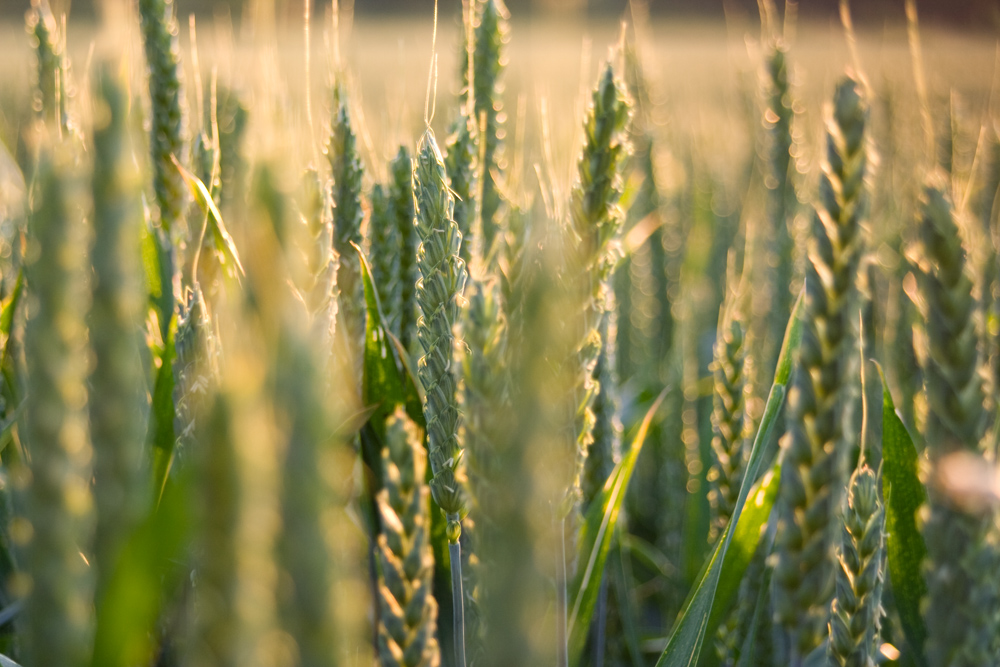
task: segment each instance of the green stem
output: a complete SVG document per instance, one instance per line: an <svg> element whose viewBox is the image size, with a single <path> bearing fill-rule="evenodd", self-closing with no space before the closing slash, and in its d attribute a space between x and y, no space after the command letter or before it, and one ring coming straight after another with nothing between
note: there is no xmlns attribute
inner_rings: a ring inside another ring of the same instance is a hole
<svg viewBox="0 0 1000 667"><path fill-rule="evenodd" d="M557 639L556 643L557 657L556 667L568 667L568 644L567 611L568 606L567 591L566 552L565 536L566 528L566 518L560 518L558 526L558 537L559 551L557 556L556 571L557 602L556 607L556 625Z"/></svg>
<svg viewBox="0 0 1000 667"><path fill-rule="evenodd" d="M461 553L461 545L459 540L449 541L449 551L451 571L454 625L454 657L456 667L466 667L465 643L464 600ZM448 523L461 521L458 514L447 514Z"/></svg>

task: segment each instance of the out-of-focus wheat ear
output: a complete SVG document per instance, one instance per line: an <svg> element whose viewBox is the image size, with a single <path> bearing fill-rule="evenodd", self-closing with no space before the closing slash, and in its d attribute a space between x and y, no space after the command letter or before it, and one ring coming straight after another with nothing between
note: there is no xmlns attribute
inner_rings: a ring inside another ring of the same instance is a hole
<svg viewBox="0 0 1000 667"><path fill-rule="evenodd" d="M197 446L197 434L196 425L200 415L210 406L205 402L219 382L219 346L211 317L201 289L196 283L186 291L184 302L180 303L174 340L175 354L172 364L174 379L173 397L175 409L174 430L177 440L176 455L182 457L191 453Z"/></svg>
<svg viewBox="0 0 1000 667"><path fill-rule="evenodd" d="M507 64L505 52L509 39L509 13L503 0L475 0L476 8L474 12L473 86L474 116L471 120L481 132L477 140L484 145L479 152L482 158L480 169L482 174L480 211L483 254L489 256L499 229L498 213L501 205L501 197L496 178L505 169L504 148L506 115L503 110L503 95L504 91L503 74ZM468 86L466 65L462 73L464 83Z"/></svg>
<svg viewBox="0 0 1000 667"><path fill-rule="evenodd" d="M361 228L364 214L361 203L363 171L349 109L346 88L339 81L333 88L333 113L329 141L325 149L332 173L333 246L340 259L336 280L340 295L336 336L344 342L344 352L355 369L360 384L365 326L365 311L359 257L351 244L362 245Z"/></svg>
<svg viewBox="0 0 1000 667"><path fill-rule="evenodd" d="M995 129L987 130L986 157L980 188L976 197L974 213L979 220L983 249L977 270L977 281L981 292L983 319L981 330L986 395L990 422L995 421L1000 411L1000 219L998 215L1000 199L1000 136Z"/></svg>
<svg viewBox="0 0 1000 667"><path fill-rule="evenodd" d="M34 95L34 108L39 117L51 124L53 128L65 129L63 115L65 77L64 56L59 36L57 23L47 0L32 0L31 8L26 14L26 26L36 57L36 75Z"/></svg>
<svg viewBox="0 0 1000 667"><path fill-rule="evenodd" d="M415 228L414 194L412 180L413 165L409 152L405 146L400 146L397 156L390 163L391 182L389 188L389 194L391 209L400 237L400 277L399 337L404 349L411 352L416 336L416 321L418 308L416 301L416 283L419 277L416 258L419 238Z"/></svg>
<svg viewBox="0 0 1000 667"><path fill-rule="evenodd" d="M594 415L592 405L598 389L594 373L601 348L600 323L608 309L611 275L621 255L619 238L623 217L619 202L623 186L622 171L629 148L626 130L630 114L630 104L623 86L609 63L604 69L592 96L592 103L584 123L585 144L577 163L577 179L571 194L567 234L564 282L579 300L581 329L577 332L578 378L574 403L577 407L574 429L577 464L567 489L566 513L579 501L580 480L593 438Z"/></svg>
<svg viewBox="0 0 1000 667"><path fill-rule="evenodd" d="M828 656L832 663L841 667L874 667L877 654L877 640L884 611L881 604L882 581L884 577L885 518L883 505L879 498L879 475L863 464L852 476L848 489L847 505L844 513L836 579L836 592L830 609Z"/></svg>
<svg viewBox="0 0 1000 667"><path fill-rule="evenodd" d="M615 358L617 315L614 310L608 310L602 317L599 327L601 346L594 372L598 387L593 406L595 418L592 443L587 454L581 485L584 510L597 497L621 456L622 425L620 415L620 402Z"/></svg>
<svg viewBox="0 0 1000 667"><path fill-rule="evenodd" d="M297 643L300 664L312 667L333 667L340 664L338 652L345 652L331 601L336 585L338 565L331 542L335 533L330 527L330 515L343 510L344 490L336 487L324 470L331 467L331 450L348 449L345 443L331 439L331 421L323 393L328 369L315 362L326 351L321 347L318 355L312 351L308 338L284 322L272 367L275 378L275 406L286 428L287 439L282 473L281 510L281 532L277 541L278 564L286 576L280 580L278 614L280 623Z"/></svg>
<svg viewBox="0 0 1000 667"><path fill-rule="evenodd" d="M771 44L765 63L766 75L765 87L766 109L763 121L766 137L766 158L767 172L764 183L767 189L766 203L768 235L773 241L770 245L774 268L770 277L771 306L768 319L768 334L772 342L769 348L765 366L770 370L776 361L787 321L791 311L794 296L798 293L801 280L795 281L795 250L792 227L798 203L795 191L792 126L795 114L793 96L789 77L788 48L780 39Z"/></svg>
<svg viewBox="0 0 1000 667"><path fill-rule="evenodd" d="M324 353L324 363L332 347L338 304L337 274L339 265L339 257L333 247L332 207L329 198L329 188L316 169L311 168L306 171L304 179L304 200L301 215L306 228L305 241L308 245L304 250L307 261L307 273L303 290L307 308L312 319L312 330Z"/></svg>
<svg viewBox="0 0 1000 667"><path fill-rule="evenodd" d="M371 214L369 226L370 246L370 258L374 283L379 295L384 324L389 331L398 338L400 334L400 315L402 284L400 274L402 248L399 228L393 212L389 195L381 184L376 184L372 190L371 201Z"/></svg>
<svg viewBox="0 0 1000 667"><path fill-rule="evenodd" d="M30 458L29 469L17 471L14 488L25 488L25 516L16 518L11 528L12 539L26 548L24 573L18 575L14 588L26 601L23 637L28 664L77 666L87 664L91 636L93 591L92 573L86 561L93 532L93 501L91 487L93 452L88 432L86 379L89 365L85 316L91 299L86 252L89 242L86 218L90 205L84 178L65 144L48 145L43 137L37 165L30 217L26 269L29 288L29 317L24 341L27 366L27 394L25 410L25 442Z"/></svg>
<svg viewBox="0 0 1000 667"><path fill-rule="evenodd" d="M950 452L976 450L985 426L984 419L982 379L978 372L979 362L975 316L978 305L973 292L973 283L943 175L932 175L922 195L920 218L917 225L916 264L915 273L919 295L917 306L923 321L925 349L919 350L928 407L924 433L927 449L933 461Z"/></svg>
<svg viewBox="0 0 1000 667"><path fill-rule="evenodd" d="M90 342L94 357L90 378L91 398L89 404L91 437L94 449L94 490L97 513L95 541L95 565L99 595L108 580L124 540L144 512L142 485L145 387L141 352L141 330L145 298L138 248L143 219L140 200L141 184L129 154L127 98L109 63L102 65L94 80L93 191L93 219L94 241L91 253L94 286L92 306L88 316Z"/></svg>
<svg viewBox="0 0 1000 667"><path fill-rule="evenodd" d="M464 552L471 561L468 567L463 567L467 639L471 663L476 664L478 655L482 652L480 597L481 564L494 552L492 546L504 538L494 509L504 494L503 489L497 487L499 462L497 456L498 445L504 436L509 406L509 374L505 365L507 357L507 325L501 309L499 284L495 278L486 277L480 280L471 277L467 287L468 305L463 317L464 352L461 357L462 379L462 441L466 454L466 466L470 491L470 516L475 522L471 530L468 517L463 528Z"/></svg>
<svg viewBox="0 0 1000 667"><path fill-rule="evenodd" d="M436 638L438 605L432 594L433 558L429 544L430 533L429 492L425 484L426 456L421 441L421 433L402 408L398 408L386 423L386 447L383 451L383 490L376 496L382 529L376 548L379 569L378 594L379 619L378 636L378 653L382 667L437 667L440 663L440 649Z"/></svg>
<svg viewBox="0 0 1000 667"><path fill-rule="evenodd" d="M159 211L159 224L176 243L187 234L183 215L185 198L183 179L171 159L173 155L180 164L187 164L184 113L185 106L181 75L178 34L173 0L139 0L139 6L143 40L148 68L151 109L150 142L154 192Z"/></svg>
<svg viewBox="0 0 1000 667"><path fill-rule="evenodd" d="M751 421L748 417L746 404L747 392L745 371L746 361L746 333L740 317L730 317L721 326L717 337L713 372L714 382L712 424L713 429L712 448L712 463L707 474L712 521L708 538L713 544L729 522L736 503L749 456L748 439L753 436L748 432Z"/></svg>
<svg viewBox="0 0 1000 667"><path fill-rule="evenodd" d="M787 511L779 524L776 538L775 599L777 618L791 636L798 656L805 656L819 644L825 632L831 597L834 592L834 548L850 443L844 432L845 411L852 391L852 374L857 366L857 350L854 339L857 318L856 291L858 267L863 248L862 220L867 208L867 154L865 136L868 111L858 82L847 76L838 83L826 135L826 151L808 243L803 331L787 416L787 432L781 443L784 453L780 498Z"/></svg>
<svg viewBox="0 0 1000 667"><path fill-rule="evenodd" d="M920 352L927 406L923 437L931 465L936 468L946 456L960 452L979 452L985 427L985 414L975 317L977 308L972 281L948 194L946 177L938 172L930 176L923 192L915 249L918 306L923 320L924 348ZM924 651L930 664L972 665L995 659L996 639L1000 631L1000 620L996 612L995 572L1000 558L992 516L967 513L935 485L930 486L923 531L928 550L925 572L929 592L922 609L928 634Z"/></svg>
<svg viewBox="0 0 1000 667"><path fill-rule="evenodd" d="M473 234L473 228L477 219L477 187L476 176L478 168L478 157L476 143L476 127L473 120L466 111L467 105L463 105L461 113L453 125L445 144L445 164L450 187L455 198L455 219L463 238L461 256L466 265L470 265L474 248L479 241L479 234ZM476 248L476 255L482 261L488 248Z"/></svg>
<svg viewBox="0 0 1000 667"><path fill-rule="evenodd" d="M228 222L232 231L238 221L226 214L242 202L245 196L247 184L247 165L243 153L243 143L249 118L249 110L237 90L219 85L216 113L219 129L220 170L221 188L221 206L224 217Z"/></svg>

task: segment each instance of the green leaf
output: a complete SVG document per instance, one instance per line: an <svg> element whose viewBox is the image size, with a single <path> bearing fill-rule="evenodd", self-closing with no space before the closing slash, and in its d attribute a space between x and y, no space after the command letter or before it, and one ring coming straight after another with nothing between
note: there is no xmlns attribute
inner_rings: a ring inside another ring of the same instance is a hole
<svg viewBox="0 0 1000 667"><path fill-rule="evenodd" d="M176 413L173 394L174 387L173 363L175 354L174 335L176 328L176 318L171 317L168 323L166 340L158 357L159 367L156 371L148 430L147 439L152 448L152 486L157 502L161 499L172 464L176 442L174 423Z"/></svg>
<svg viewBox="0 0 1000 667"><path fill-rule="evenodd" d="M224 223L221 215L208 189L200 179L182 166L171 153L171 159L174 165L187 185L193 197L208 220L215 244L224 260L228 258L233 264L241 277L245 274L235 244Z"/></svg>
<svg viewBox="0 0 1000 667"><path fill-rule="evenodd" d="M385 328L377 291L374 285L370 266L359 247L352 243L360 258L362 277L367 314L362 387L362 401L367 406L376 406L369 420L375 425L380 436L384 435L384 420L400 405L404 406L409 417L422 429L426 430L426 421L423 413L421 397L415 377L408 365L401 343Z"/></svg>
<svg viewBox="0 0 1000 667"><path fill-rule="evenodd" d="M185 475L166 489L158 506L153 508L128 539L97 606L97 620L92 663L93 667L127 667L152 663L157 629L167 591L174 591L186 573L184 554L190 530L190 485Z"/></svg>
<svg viewBox="0 0 1000 667"><path fill-rule="evenodd" d="M695 586L686 600L682 613L671 633L664 651L657 663L657 667L693 666L697 664L712 618L712 612L719 589L720 579L727 583L737 572L722 573L727 562L734 568L742 559L727 561L727 553L736 534L746 535L743 529L733 527L739 525L752 484L762 463L766 444L770 441L784 401L786 385L791 373L792 359L801 337L801 313L803 301L800 294L788 323L775 375L775 381L771 388L763 416L754 441L745 475L732 517L711 555L705 564ZM748 520L745 531L752 533L751 524ZM723 595L728 584L724 583Z"/></svg>
<svg viewBox="0 0 1000 667"><path fill-rule="evenodd" d="M583 652L601 585L601 581L618 518L627 487L653 418L666 395L665 389L648 410L631 446L612 472L598 497L590 504L579 532L579 567L570 588L569 640L570 664L577 664Z"/></svg>
<svg viewBox="0 0 1000 667"><path fill-rule="evenodd" d="M775 464L751 489L725 556L722 575L717 586L714 603L706 632L708 636L714 636L716 630L725 619L736 597L742 578L760 543L779 490L781 471L779 464Z"/></svg>
<svg viewBox="0 0 1000 667"><path fill-rule="evenodd" d="M770 614L770 585L773 569L769 567L765 569L763 579L758 590L758 594L748 632L743 642L737 667L752 667L761 663L756 654L758 646L757 638L762 631L769 631L771 626L768 621Z"/></svg>
<svg viewBox="0 0 1000 667"><path fill-rule="evenodd" d="M926 500L926 492L918 477L918 455L912 439L897 413L882 370L878 367L883 382L883 432L882 437L883 479L886 514L887 560L894 601L907 640L920 664L927 664L921 653L926 633L919 607L926 592L926 585L921 572L922 562L926 555L926 545L916 523L916 514Z"/></svg>
<svg viewBox="0 0 1000 667"><path fill-rule="evenodd" d="M14 287L0 312L0 334L8 338L12 328L14 314L23 292L24 282L24 271L22 267L18 272Z"/></svg>

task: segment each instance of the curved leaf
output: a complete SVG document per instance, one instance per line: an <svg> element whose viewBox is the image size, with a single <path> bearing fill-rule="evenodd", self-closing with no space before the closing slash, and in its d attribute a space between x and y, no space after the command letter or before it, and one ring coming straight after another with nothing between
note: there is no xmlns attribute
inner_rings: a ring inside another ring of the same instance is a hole
<svg viewBox="0 0 1000 667"><path fill-rule="evenodd" d="M700 574L669 637L666 648L657 663L657 667L692 666L698 663L705 638L708 632L721 579L725 582L720 600L724 596L729 579L737 576L735 570L724 573L726 563L735 568L742 559L730 562L726 556L736 533L744 534L742 530L732 528L739 525L751 487L751 481L755 479L763 461L766 444L770 441L784 401L786 386L791 373L793 355L801 338L801 313L803 300L800 294L788 323L775 375L775 381L770 390L764 413L754 441L744 478L732 518Z"/></svg>
<svg viewBox="0 0 1000 667"><path fill-rule="evenodd" d="M171 153L171 160L188 187L193 197L202 211L207 217L216 247L221 255L231 261L241 277L245 274L235 244L224 223L221 215L208 189L200 179L182 166Z"/></svg>
<svg viewBox="0 0 1000 667"><path fill-rule="evenodd" d="M918 477L918 454L909 433L897 413L882 370L878 367L883 382L883 425L882 444L884 492L886 513L887 557L889 576L896 608L908 643L921 664L926 664L921 654L926 633L919 607L921 598L926 594L926 586L921 572L922 562L926 555L926 545L916 523L916 514L926 500L926 492Z"/></svg>
<svg viewBox="0 0 1000 667"><path fill-rule="evenodd" d="M644 418L630 448L613 470L600 493L589 506L579 533L579 567L570 588L569 642L570 664L577 664L583 652L600 589L608 554L627 487L653 418L667 393L664 389L649 409Z"/></svg>

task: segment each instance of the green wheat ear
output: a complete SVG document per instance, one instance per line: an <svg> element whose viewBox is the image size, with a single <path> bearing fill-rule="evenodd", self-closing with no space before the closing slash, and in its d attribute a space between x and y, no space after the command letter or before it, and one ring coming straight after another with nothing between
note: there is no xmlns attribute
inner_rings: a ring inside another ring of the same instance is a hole
<svg viewBox="0 0 1000 667"><path fill-rule="evenodd" d="M95 552L99 589L108 581L122 543L143 513L140 473L143 469L143 453L145 385L140 354L140 334L145 300L138 251L142 216L139 174L131 166L127 127L127 97L113 74L111 64L103 64L95 78L95 105L93 194L94 212L93 219L94 241L91 257L94 283L93 302L88 318L94 363L91 373L90 424L95 456L94 469L94 489L97 512Z"/></svg>
<svg viewBox="0 0 1000 667"><path fill-rule="evenodd" d="M418 363L418 373L426 395L425 413L427 421L429 458L433 476L430 486L436 502L449 517L449 523L458 528L458 518L465 513L465 501L460 469L462 454L458 439L458 431L461 417L457 402L456 379L452 373L455 342L454 330L459 316L459 299L464 289L467 271L460 256L461 236L453 217L454 201L447 186L444 162L432 132L428 130L421 140L413 176L416 216L416 230L420 240L417 256L417 265L421 276L416 285L416 295L421 315L417 323L417 338L424 352Z"/></svg>
<svg viewBox="0 0 1000 667"><path fill-rule="evenodd" d="M462 112L453 125L445 145L445 165L450 187L456 199L455 208L455 219L463 238L461 249L461 256L466 265L470 264L474 242L473 227L477 212L476 191L477 187L476 178L477 162L475 121L468 116L464 104ZM488 248L481 248L476 253L481 259Z"/></svg>
<svg viewBox="0 0 1000 667"><path fill-rule="evenodd" d="M924 190L918 236L916 276L920 294L917 304L923 318L925 346L921 359L927 403L924 438L931 465L937 465L945 456L959 452L979 452L982 440L985 414L975 319L977 304L972 294L972 282L943 176L935 173ZM964 665L986 664L995 659L1000 633L1000 617L997 613L997 584L995 573L1000 565L1000 551L991 517L968 514L956 507L949 498L932 486L929 495L929 512L923 530L928 550L926 568L928 594L923 611L928 634L925 651L929 664Z"/></svg>
<svg viewBox="0 0 1000 667"><path fill-rule="evenodd" d="M87 423L87 332L84 317L90 301L90 285L86 263L87 231L84 219L89 204L83 181L66 146L43 146L39 154L29 228L31 239L27 259L26 273L30 287L30 316L25 334L25 355L27 363L27 394L25 412L25 445L30 454L30 471L14 483L27 483L26 518L17 519L11 529L15 542L27 542L22 594L27 595L24 625L24 640L29 664L78 666L86 664L91 632L92 576L83 556L92 538L92 452Z"/></svg>
<svg viewBox="0 0 1000 667"><path fill-rule="evenodd" d="M361 247L363 212L361 200L363 172L357 147L357 141L350 116L346 91L342 83L334 85L333 98L333 117L326 153L332 172L333 245L340 258L340 262L336 280L341 297L338 310L337 336L345 341L347 354L356 371L356 377L360 378L363 359L363 347L365 327L364 297L360 271L360 259L352 244Z"/></svg>
<svg viewBox="0 0 1000 667"><path fill-rule="evenodd" d="M843 667L871 667L875 665L882 615L881 596L885 562L884 511L879 496L879 476L866 465L862 465L852 476L848 489L847 507L844 515L835 594L830 613L828 654L833 664Z"/></svg>
<svg viewBox="0 0 1000 667"><path fill-rule="evenodd" d="M398 408L386 423L386 447L383 451L383 490L379 492L377 499L382 528L376 547L379 569L378 596L379 612L378 645L380 662L383 667L435 667L440 664L440 651L436 637L437 621L437 603L432 594L433 557L430 548L429 492L425 484L426 458L418 429L402 408Z"/></svg>
<svg viewBox="0 0 1000 667"><path fill-rule="evenodd" d="M184 185L180 173L173 164L171 155L181 164L187 164L184 134L184 96L180 76L180 60L173 0L138 0L144 46L149 72L149 86L152 114L150 134L154 189L160 217L160 224L176 242L183 230Z"/></svg>
<svg viewBox="0 0 1000 667"><path fill-rule="evenodd" d="M573 188L570 202L565 283L578 297L584 329L579 333L578 353L579 373L576 402L578 408L575 422L576 467L569 484L567 503L572 507L580 493L580 479L593 438L594 415L592 405L598 389L594 373L601 349L600 323L608 309L611 274L620 254L618 237L624 217L618 203L622 190L622 170L629 150L626 131L630 110L627 94L608 63L593 93L592 105L584 125L585 145L577 163L577 182Z"/></svg>
<svg viewBox="0 0 1000 667"><path fill-rule="evenodd" d="M305 278L304 293L306 305L312 320L312 329L324 351L323 360L326 361L333 339L338 308L338 292L336 280L339 266L339 257L333 247L332 208L329 198L329 188L322 180L317 170L311 168L306 171L304 179L304 199L301 216L306 228L306 241L309 245L305 250L307 274Z"/></svg>
<svg viewBox="0 0 1000 667"><path fill-rule="evenodd" d="M715 348L713 407L712 419L713 433L712 443L713 461L707 476L710 485L709 496L713 517L709 538L713 542L728 524L736 503L749 456L749 438L746 399L747 395L746 368L746 333L740 318L734 317L721 326Z"/></svg>
<svg viewBox="0 0 1000 667"><path fill-rule="evenodd" d="M47 0L32 0L32 5L26 16L26 29L31 38L36 57L35 106L41 118L65 130L66 76L62 46L59 39L57 24Z"/></svg>
<svg viewBox="0 0 1000 667"><path fill-rule="evenodd" d="M504 170L505 115L503 111L502 100L504 89L502 78L507 62L504 51L509 40L509 13L503 0L474 0L477 6L474 19L473 83L474 116L471 120L478 129L482 123L479 141L483 143L481 172L483 176L481 201L482 233L481 242L484 256L489 255L499 230L497 215L502 201L495 177ZM468 68L466 63L462 72L463 81L468 88Z"/></svg>
<svg viewBox="0 0 1000 667"><path fill-rule="evenodd" d="M402 286L400 271L402 249L399 228L392 209L392 202L388 194L381 184L376 184L372 190L371 201L371 214L369 226L370 246L370 257L373 281L377 289L387 330L398 338L400 334L400 313Z"/></svg>
<svg viewBox="0 0 1000 667"><path fill-rule="evenodd" d="M799 290L793 281L795 270L795 249L791 229L797 206L794 179L792 123L795 115L788 69L788 48L780 39L773 44L766 62L767 79L766 90L767 113L764 119L764 125L767 135L767 176L765 183L767 190L767 212L769 229L774 238L773 251L776 261L770 288L773 300L768 320L769 333L775 340L767 359L770 368L776 360L786 322L791 312L793 295Z"/></svg>
<svg viewBox="0 0 1000 667"><path fill-rule="evenodd" d="M405 146L400 146L397 156L390 163L391 182L389 188L389 196L392 214L399 232L401 249L399 273L400 287L399 338L405 350L410 351L416 336L416 322L418 307L416 301L416 285L419 275L416 261L419 238L415 226L414 196L412 180L413 165L409 152Z"/></svg>
<svg viewBox="0 0 1000 667"><path fill-rule="evenodd" d="M782 441L785 460L779 493L789 512L779 524L776 540L775 601L777 619L792 635L796 650L804 657L819 644L825 631L830 599L834 592L834 548L842 488L846 485L846 464L849 442L843 430L844 412L848 404L855 347L853 340L858 265L863 248L861 220L865 214L867 153L865 144L867 111L858 83L846 76L837 86L826 137L827 150L820 180L819 196L809 236L803 332L794 382L789 401L787 435Z"/></svg>

